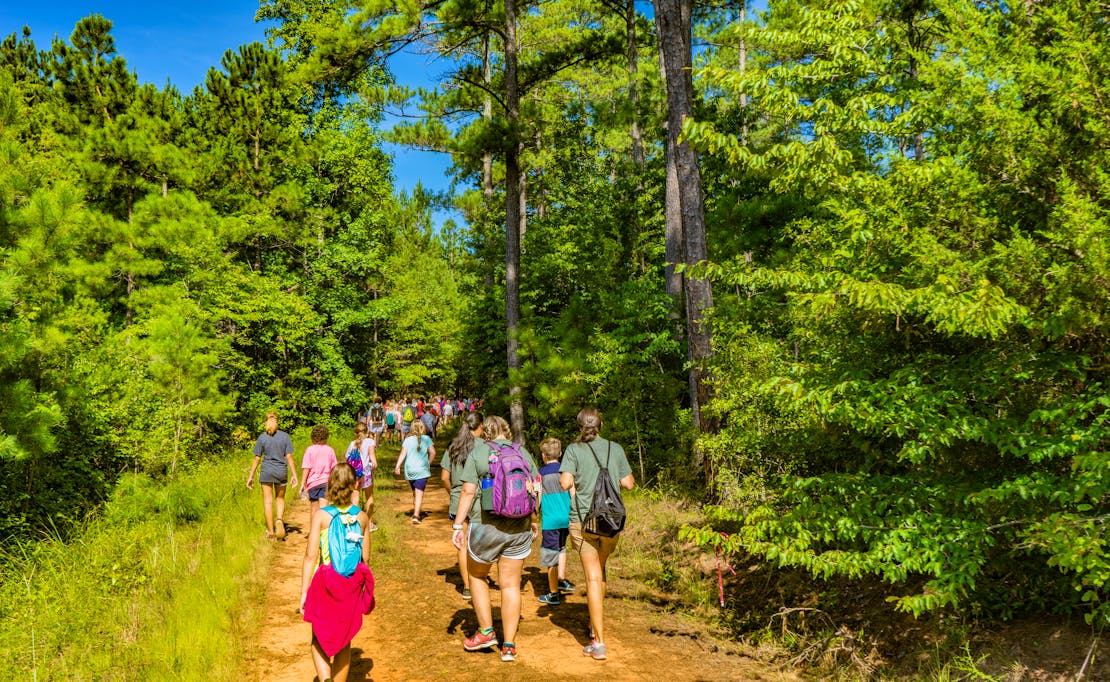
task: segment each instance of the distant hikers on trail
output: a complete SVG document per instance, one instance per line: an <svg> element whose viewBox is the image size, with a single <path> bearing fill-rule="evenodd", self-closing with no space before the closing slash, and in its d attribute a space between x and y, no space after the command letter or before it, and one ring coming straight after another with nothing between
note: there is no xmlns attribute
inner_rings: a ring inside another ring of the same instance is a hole
<svg viewBox="0 0 1110 682"><path fill-rule="evenodd" d="M441 483L449 495L447 515L452 524L451 540L462 580L462 598L471 601L478 627L462 643L466 652L499 648L501 661L512 662L520 655L515 642L521 617L523 568L538 538L543 584L535 588L541 608L559 609L576 590L566 576L567 542L578 552L585 577L589 640L581 654L598 661L608 658L603 607L607 584L606 565L625 525L624 490L633 490L635 481L623 447L602 437L602 416L596 408L586 407L577 414L578 437L563 449L558 438L548 437L540 441L541 467L522 443L514 441L508 422L499 416L482 417L480 402L437 397L375 400L354 424L353 438L340 458L328 443L330 430L322 424L314 427L302 461L301 490L312 505L303 565L299 609L312 627L312 659L320 680L345 681L350 669L351 641L374 604L374 577L368 566L375 483L379 446L397 432L403 433L393 476L406 480L413 494L412 524L419 525L425 515L425 492L435 454L434 429L458 420L457 428L440 461ZM284 538L284 492L288 473L295 488L298 482L290 436L277 428L277 414L268 413L265 432L258 437L247 485L252 490L254 473L261 467L267 537ZM500 638L494 624L489 574L497 563L500 595Z"/></svg>

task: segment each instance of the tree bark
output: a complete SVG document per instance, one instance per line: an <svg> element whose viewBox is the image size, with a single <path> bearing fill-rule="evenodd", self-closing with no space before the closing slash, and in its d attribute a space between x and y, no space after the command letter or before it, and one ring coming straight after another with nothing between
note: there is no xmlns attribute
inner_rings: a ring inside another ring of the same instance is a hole
<svg viewBox="0 0 1110 682"><path fill-rule="evenodd" d="M672 302L671 317L676 321L680 318L683 307L683 275L676 270L676 265L685 262L685 252L682 228L681 209L677 171L674 149L668 138L665 148L665 204L664 208L665 226L665 263L664 270L666 291ZM660 46L660 71L663 82L667 82L666 64L662 56L663 37L657 23ZM681 339L682 333L681 326L676 324L675 339ZM669 120L663 125L670 127Z"/></svg>
<svg viewBox="0 0 1110 682"><path fill-rule="evenodd" d="M627 43L627 55L629 78L629 101L632 111L631 132L633 161L638 175L638 187L642 189L642 176L646 163L641 131L639 125L639 92L637 75L638 71L638 46L637 42L635 0L627 0L625 12Z"/></svg>
<svg viewBox="0 0 1110 682"><path fill-rule="evenodd" d="M492 118L492 99L488 91L491 86L492 78L490 54L489 35L485 34L482 41L482 56L483 82L487 89L484 96L482 118L488 121ZM482 182L483 194L487 203L492 200L493 192L492 167L493 163L492 153L487 148L482 157Z"/></svg>
<svg viewBox="0 0 1110 682"><path fill-rule="evenodd" d="M486 225L492 213L493 191L493 154L487 146L482 155L482 188L484 201L481 222ZM482 39L482 70L483 82L486 88L483 101L482 118L488 122L492 119L492 99L489 91L492 81L492 73L490 55L490 37L487 32ZM484 280L487 290L491 290L494 285L494 274L492 266L488 266L484 269ZM487 225L490 229L483 231L487 246L492 246L492 226Z"/></svg>
<svg viewBox="0 0 1110 682"><path fill-rule="evenodd" d="M668 153L672 150L685 257L683 262L691 265L708 260L704 204L697 154L686 142L680 142L681 128L685 118L693 114L691 0L654 0L655 14L659 35L667 98L667 139ZM709 398L709 385L705 366L712 353L710 330L704 319L704 312L712 306L711 283L705 279L693 277L687 272L683 278L688 356L690 360L689 386L693 423L702 432L712 431L715 425L701 413ZM711 484L713 479L710 462L699 449L695 449L695 460L703 469L707 482ZM668 204L668 217L673 210ZM668 192L668 203L672 198Z"/></svg>
<svg viewBox="0 0 1110 682"><path fill-rule="evenodd" d="M746 146L748 140L749 130L747 118L747 111L748 97L746 92L741 92L739 96L742 117L741 140L742 145ZM747 55L747 51L746 38L741 37L740 43L738 47L738 69L741 74L746 73ZM739 23L742 25L746 22L747 0L741 0L739 12Z"/></svg>
<svg viewBox="0 0 1110 682"><path fill-rule="evenodd" d="M508 377L510 388L510 423L515 441L521 439L524 429L523 392L520 383L521 358L519 354L518 339L520 316L519 270L520 262L521 195L521 171L519 162L521 151L519 136L519 87L518 78L517 9L516 0L505 0L506 23L505 30L505 103L510 135L505 148L506 224L506 256L505 291Z"/></svg>

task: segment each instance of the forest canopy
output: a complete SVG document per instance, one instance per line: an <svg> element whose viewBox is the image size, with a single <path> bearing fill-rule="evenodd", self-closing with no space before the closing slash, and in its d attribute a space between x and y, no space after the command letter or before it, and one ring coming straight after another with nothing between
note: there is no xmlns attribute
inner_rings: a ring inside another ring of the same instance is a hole
<svg viewBox="0 0 1110 682"><path fill-rule="evenodd" d="M1078 612L1100 626L1108 619L1107 449L1110 161L1110 18L1103 3L985 3L968 0L771 0L763 10L675 1L557 0L496 4L265 0L258 15L273 22L268 43L231 48L192 94L140 84L115 49L109 20L94 14L45 50L24 30L0 46L0 537L65 523L87 509L47 506L43 489L102 501L121 471L138 468L162 476L250 440L268 409L295 423L350 420L372 396L444 392L480 395L529 443L550 434L572 439L577 409L593 403L605 414L606 435L626 445L637 479L714 504L716 523L687 530L686 538L830 578L881 580L894 606L917 615L946 607L1005 617L1028 611ZM386 140L450 154L454 196L396 193ZM400 49L424 50L449 64L435 88L407 89L389 72L389 55ZM423 117L383 131L382 112L402 104ZM434 228L429 208L449 200L465 220Z"/></svg>

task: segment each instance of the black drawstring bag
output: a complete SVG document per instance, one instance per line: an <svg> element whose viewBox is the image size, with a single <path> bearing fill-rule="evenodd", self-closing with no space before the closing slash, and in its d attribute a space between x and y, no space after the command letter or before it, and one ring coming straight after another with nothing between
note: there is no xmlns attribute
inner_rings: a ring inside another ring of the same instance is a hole
<svg viewBox="0 0 1110 682"><path fill-rule="evenodd" d="M582 524L584 532L604 537L614 537L623 530L626 518L626 509L619 491L608 473L609 456L611 451L611 442L607 451L606 466L602 466L591 443L587 444L599 468L599 474L595 484L592 502L588 513Z"/></svg>

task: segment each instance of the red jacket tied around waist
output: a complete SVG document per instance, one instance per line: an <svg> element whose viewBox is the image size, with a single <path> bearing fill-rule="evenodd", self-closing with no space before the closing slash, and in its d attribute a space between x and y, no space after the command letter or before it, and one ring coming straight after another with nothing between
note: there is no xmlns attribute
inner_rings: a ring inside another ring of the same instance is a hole
<svg viewBox="0 0 1110 682"><path fill-rule="evenodd" d="M349 578L341 576L328 563L318 568L309 587L304 608L304 621L312 624L313 633L327 656L333 656L349 644L360 629L364 615L369 614L375 606L374 593L374 575L366 564L360 562L355 571Z"/></svg>

